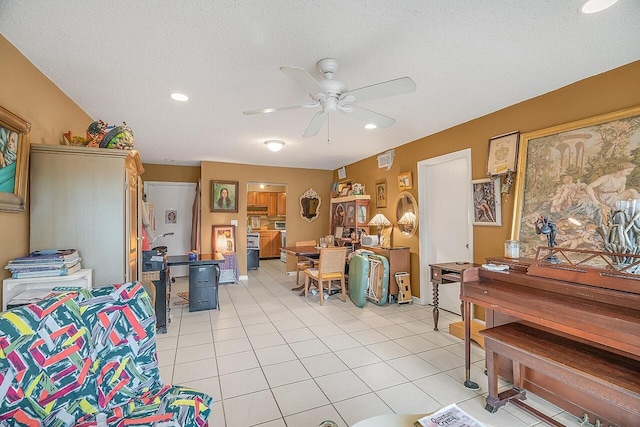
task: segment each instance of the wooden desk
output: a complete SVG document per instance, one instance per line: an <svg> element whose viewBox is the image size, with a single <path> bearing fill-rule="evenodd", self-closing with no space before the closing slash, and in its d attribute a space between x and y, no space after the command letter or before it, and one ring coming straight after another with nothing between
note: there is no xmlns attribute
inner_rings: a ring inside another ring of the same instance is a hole
<svg viewBox="0 0 640 427"><path fill-rule="evenodd" d="M433 285L433 309L434 331L438 331L439 310L438 306L439 288L439 284L461 283L462 279L462 272L466 269L473 267L477 267L480 265L466 262L453 262L449 263L430 264L431 276L431 281ZM462 301L461 303L461 313L464 313Z"/></svg>
<svg viewBox="0 0 640 427"><path fill-rule="evenodd" d="M389 265L389 286L388 294L397 296L399 292L399 288L395 279L395 272L405 272L410 274L410 247L368 247L363 249L365 249L387 258Z"/></svg>

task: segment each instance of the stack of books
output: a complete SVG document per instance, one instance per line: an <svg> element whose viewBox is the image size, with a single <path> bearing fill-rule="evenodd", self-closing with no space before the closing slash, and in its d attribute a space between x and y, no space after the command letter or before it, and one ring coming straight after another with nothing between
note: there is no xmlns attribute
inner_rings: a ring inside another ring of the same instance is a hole
<svg viewBox="0 0 640 427"><path fill-rule="evenodd" d="M24 257L15 258L4 268L11 271L13 278L28 278L58 276L68 275L76 272L81 269L81 259L76 249L58 249L56 250L47 250L35 251Z"/></svg>

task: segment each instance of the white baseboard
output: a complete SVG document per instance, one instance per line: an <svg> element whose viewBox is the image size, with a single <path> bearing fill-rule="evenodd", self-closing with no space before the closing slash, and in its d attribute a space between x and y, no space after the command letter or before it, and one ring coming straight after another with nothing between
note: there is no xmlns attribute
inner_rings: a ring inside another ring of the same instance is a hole
<svg viewBox="0 0 640 427"><path fill-rule="evenodd" d="M239 278L240 281L248 281L248 275L240 275Z"/></svg>

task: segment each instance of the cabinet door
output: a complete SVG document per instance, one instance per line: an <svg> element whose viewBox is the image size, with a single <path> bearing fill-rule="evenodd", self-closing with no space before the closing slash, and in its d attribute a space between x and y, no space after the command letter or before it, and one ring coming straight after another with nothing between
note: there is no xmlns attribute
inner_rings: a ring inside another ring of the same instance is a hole
<svg viewBox="0 0 640 427"><path fill-rule="evenodd" d="M264 192L257 192L256 197L256 201L255 205L257 206L266 207L268 206L268 194L270 193Z"/></svg>
<svg viewBox="0 0 640 427"><path fill-rule="evenodd" d="M277 210L278 198L277 193L271 193L266 193L268 194L267 215L270 217L277 216Z"/></svg>
<svg viewBox="0 0 640 427"><path fill-rule="evenodd" d="M247 205L250 206L255 206L256 204L256 198L257 192L253 191L247 193Z"/></svg>
<svg viewBox="0 0 640 427"><path fill-rule="evenodd" d="M345 205L345 209L346 213L345 216L344 225L347 227L355 227L356 225L356 221L355 202L346 202Z"/></svg>
<svg viewBox="0 0 640 427"><path fill-rule="evenodd" d="M270 233L260 233L260 255L259 253L260 258L268 258L272 256L272 249L271 245L272 241L272 238Z"/></svg>
<svg viewBox="0 0 640 427"><path fill-rule="evenodd" d="M369 205L368 200L356 201L356 216L357 226L366 225L368 221L368 209Z"/></svg>
<svg viewBox="0 0 640 427"><path fill-rule="evenodd" d="M277 215L280 216L286 216L286 193L277 193L277 199L278 197L277 204Z"/></svg>

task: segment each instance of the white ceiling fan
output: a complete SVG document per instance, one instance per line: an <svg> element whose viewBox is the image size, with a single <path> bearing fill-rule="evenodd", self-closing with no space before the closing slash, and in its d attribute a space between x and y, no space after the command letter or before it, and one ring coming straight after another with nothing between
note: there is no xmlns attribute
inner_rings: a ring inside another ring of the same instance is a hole
<svg viewBox="0 0 640 427"><path fill-rule="evenodd" d="M394 119L356 105L354 103L382 97L397 95L416 91L416 84L410 77L404 77L372 85L349 91L344 83L333 78L338 66L337 60L330 58L326 58L317 62L317 68L325 78L317 82L305 69L298 67L283 67L279 69L297 82L308 92L312 102L303 104L246 111L242 113L248 115L261 114L298 108L316 107L320 106L321 110L316 113L309 124L303 136L308 137L316 135L323 125L329 113L340 111L366 123L382 128L386 128L396 123Z"/></svg>

